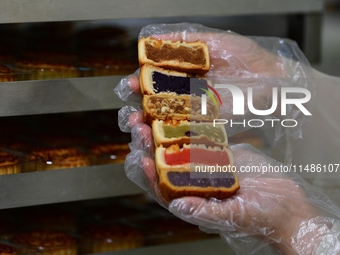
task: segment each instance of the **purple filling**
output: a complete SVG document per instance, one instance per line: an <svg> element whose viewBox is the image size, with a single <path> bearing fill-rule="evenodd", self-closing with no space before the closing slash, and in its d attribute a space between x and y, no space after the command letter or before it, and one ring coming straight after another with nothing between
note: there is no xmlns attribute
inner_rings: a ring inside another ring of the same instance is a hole
<svg viewBox="0 0 340 255"><path fill-rule="evenodd" d="M188 172L168 172L168 177L170 182L175 186L186 186L207 187L223 187L228 188L232 187L235 183L235 179L233 173L225 173L225 177L221 178L190 178L190 173Z"/></svg>
<svg viewBox="0 0 340 255"><path fill-rule="evenodd" d="M153 72L152 76L154 84L154 89L156 93L165 92L174 92L178 94L188 94L193 95L200 96L205 93L201 88L207 89L207 85L206 80L198 78L183 77L166 75L162 73L158 72Z"/></svg>

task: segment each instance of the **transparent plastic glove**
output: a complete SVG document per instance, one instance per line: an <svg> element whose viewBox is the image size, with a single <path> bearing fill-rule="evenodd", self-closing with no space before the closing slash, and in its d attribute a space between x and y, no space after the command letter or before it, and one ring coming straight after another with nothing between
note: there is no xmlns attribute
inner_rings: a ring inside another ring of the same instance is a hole
<svg viewBox="0 0 340 255"><path fill-rule="evenodd" d="M325 195L315 191L312 186L295 173L283 173L290 168L264 155L249 145L243 144L230 146L234 155L235 165L239 171L239 176L241 189L232 197L224 200L206 199L195 197L186 197L174 200L170 203L165 202L160 193L158 185L158 178L153 157L154 146L150 126L136 122L132 129L132 141L131 145L132 151L126 160L126 170L128 177L152 195L156 201L178 217L186 221L199 226L206 232L217 233L230 245L237 254L289 254L314 254L321 241L327 234L340 216L340 208ZM327 254L337 254L340 250L340 242L337 236L332 236L332 241L327 243ZM131 118L131 125L138 119L134 115L139 113L133 113Z"/></svg>
<svg viewBox="0 0 340 255"><path fill-rule="evenodd" d="M288 177L281 175L268 176L240 175L241 187L240 191L232 198L222 201L193 198L184 198L175 200L168 204L161 197L158 187L154 159L154 146L151 128L143 123L143 114L140 107L126 106L119 111L119 125L123 131L132 133L131 152L126 159L125 168L128 177L142 188L151 193L158 202L179 217L192 223L197 224L206 231L220 233L224 240L239 254L270 254L264 252L269 243L276 243L276 248L288 254L309 254L313 251L339 214L339 208L323 195L319 193L313 193L311 187L296 175ZM255 86L256 101L254 105L266 107L271 104L270 83L272 78L283 79L277 86L285 86L284 79L289 79L293 81L303 82L302 87L310 88L314 86L308 79L313 76L308 62L293 42L276 38L247 38L231 33L208 28L195 24L188 24L184 23L171 25L162 24L149 26L143 29L140 35L175 40L194 41L198 39L207 42L210 51L211 61L211 71L206 75L210 78L218 80L225 77L237 79L247 79L247 86ZM235 160L240 168L241 164L251 166L259 164L281 164L250 149L232 145ZM124 100L134 99L134 92L138 92L138 71L136 73L122 80L114 91ZM272 139L280 147L283 140L291 140L295 141L302 138L303 127L290 133L275 130L272 135ZM222 118L229 118L231 105L225 104L221 110ZM299 112L291 111L293 118L299 118ZM224 94L221 99L227 102L230 95ZM250 81L255 78L255 84ZM339 247L334 244L332 248ZM312 239L314 244L309 244Z"/></svg>
<svg viewBox="0 0 340 255"><path fill-rule="evenodd" d="M172 201L169 207L170 211L182 219L219 233L224 240L239 254L265 254L266 245L270 243L283 254L314 254L322 239L340 216L340 210L327 196L315 191L313 187L296 174L283 174L282 170L275 173L239 173L241 188L233 198L222 201L213 199L209 200L195 197L188 197ZM239 170L246 167L253 168L257 166L263 170L265 166L277 167L278 170L285 165L265 156L249 146L243 144L231 146L234 154L235 164ZM329 249L327 254L337 254L340 250L340 242L336 239L334 243L329 243Z"/></svg>
<svg viewBox="0 0 340 255"><path fill-rule="evenodd" d="M161 39L176 41L181 40L189 42L200 40L208 44L211 65L210 70L205 76L214 83L229 83L234 84L241 88L247 99L247 88L251 87L253 91L253 104L256 109L269 109L272 104L272 87L300 87L308 89L313 94L314 89L313 72L307 60L295 42L286 39L262 37L246 37L227 31L223 31L202 26L198 24L178 23L180 24L158 24L146 26L141 30L139 38L149 36ZM290 107L287 111L286 119L294 119L300 124L296 127L288 130L280 125L271 126L270 122L265 122L264 132L268 137L272 147L278 158L285 162L290 162L292 149L297 147L302 138L302 131L308 124L308 120L298 108ZM228 89L217 89L223 103L220 109L221 119L232 119L236 122L246 122L250 119L281 119L280 104L272 115L263 117L254 115L250 112L246 103L244 116L236 117L232 115L232 95ZM138 91L138 72L122 80L115 90L122 100L140 102L140 98L132 92ZM226 125L228 135L230 136L249 129L249 125L239 125Z"/></svg>
<svg viewBox="0 0 340 255"><path fill-rule="evenodd" d="M154 24L144 27L139 34L139 38L151 36L150 37L174 41L181 41L191 42L199 40L207 43L211 62L210 70L206 77L256 78L263 77L267 78L308 77L311 75L308 62L306 58L293 41L285 39L265 37L247 37L239 35L230 31L224 31L217 29L209 28L198 24L186 23L179 23L175 24Z"/></svg>

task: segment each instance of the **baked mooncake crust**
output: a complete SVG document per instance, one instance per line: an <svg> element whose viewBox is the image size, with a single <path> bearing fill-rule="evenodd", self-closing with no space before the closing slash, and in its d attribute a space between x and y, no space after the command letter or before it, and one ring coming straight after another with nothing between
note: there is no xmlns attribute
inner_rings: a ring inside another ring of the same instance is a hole
<svg viewBox="0 0 340 255"><path fill-rule="evenodd" d="M181 41L173 42L169 40L165 40L153 39L150 37L144 37L139 40L138 45L138 56L140 65L147 64L189 73L203 75L209 71L210 67L210 62L208 49L207 45L203 42L198 41L194 42L187 42Z"/></svg>

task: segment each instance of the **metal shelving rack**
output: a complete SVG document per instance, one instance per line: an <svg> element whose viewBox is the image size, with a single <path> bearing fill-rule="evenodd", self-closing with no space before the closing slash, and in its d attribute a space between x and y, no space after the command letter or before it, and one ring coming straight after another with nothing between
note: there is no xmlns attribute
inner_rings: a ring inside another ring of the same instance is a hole
<svg viewBox="0 0 340 255"><path fill-rule="evenodd" d="M121 108L124 104L116 95L113 90L123 76L112 76L110 77L95 77L83 78L47 80L4 82L0 84L0 116L12 116L38 114L71 112L95 110L117 109Z"/></svg>
<svg viewBox="0 0 340 255"><path fill-rule="evenodd" d="M198 1L192 0L181 1L155 0L147 0L137 3L133 0L101 0L100 2L89 0L61 0L57 1L35 0L3 0L0 4L1 15L0 16L0 23L38 22L51 21L101 20L108 19L158 18L188 16L216 16L257 14L307 13L320 12L322 9L322 1L316 0L285 0L284 2L280 0L263 0L259 1L243 0L230 0L226 1L222 0Z"/></svg>
<svg viewBox="0 0 340 255"><path fill-rule="evenodd" d="M124 19L185 17L206 16L259 15L273 14L288 15L302 15L304 22L302 34L306 42L319 40L319 30L313 27L320 27L323 5L321 0L263 0L259 1L247 0L218 0L202 1L188 0L180 2L164 0L146 0L138 3L138 8L135 0L60 0L56 1L36 0L2 0L0 4L0 23L18 23L60 21L80 21ZM113 196L120 196L141 193L141 189L127 179L124 172L123 164L114 166L108 165L53 171L26 173L4 176L0 176L0 209L91 199L103 198ZM111 77L80 78L60 80L26 81L0 83L0 117L13 116L96 110L117 109L124 105L112 90L122 77L115 76ZM179 251L189 253L193 251L197 254L233 254L227 246L220 240L213 239L204 241L143 248L138 250L138 254L173 254ZM311 52L311 58L315 57L315 47L306 44L307 54ZM116 252L119 254L136 254L135 250Z"/></svg>
<svg viewBox="0 0 340 255"><path fill-rule="evenodd" d="M117 164L115 165L107 165L93 166L78 168L63 169L54 171L41 171L0 176L0 209L21 207L35 205L40 205L54 203L92 199L137 194L143 191L126 177L124 170L124 164Z"/></svg>

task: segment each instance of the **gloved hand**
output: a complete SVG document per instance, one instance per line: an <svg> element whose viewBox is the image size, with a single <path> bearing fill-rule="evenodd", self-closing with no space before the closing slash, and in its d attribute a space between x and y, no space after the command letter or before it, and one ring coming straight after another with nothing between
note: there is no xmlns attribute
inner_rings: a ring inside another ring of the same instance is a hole
<svg viewBox="0 0 340 255"><path fill-rule="evenodd" d="M147 125L135 122L138 118L132 115L130 124L135 123L132 129L132 141L131 145L132 151L127 157L125 166L128 177L152 195L158 203L167 208L175 215L184 220L197 225L207 232L219 233L224 240L234 249L237 254L274 254L264 252L268 243L274 243L283 254L314 254L322 239L340 215L340 210L328 197L315 191L309 184L296 174L286 174L282 172L272 173L267 172L263 173L240 172L239 175L241 188L233 197L222 201L214 199L206 199L195 197L186 197L174 200L169 204L163 200L158 187L158 179L153 158L153 142L151 128ZM269 158L247 144L231 145L237 169L252 169L255 165L264 171L264 166L283 167L279 162ZM335 237L334 242L329 244L330 254L334 254L340 247Z"/></svg>
<svg viewBox="0 0 340 255"><path fill-rule="evenodd" d="M169 204L164 201L160 195L154 161L154 145L151 128L143 123L143 114L140 107L126 106L119 111L119 124L122 130L132 134L131 153L127 156L125 165L126 173L129 178L151 194L162 205L179 217L194 224L200 225L202 229L219 233L238 254L254 254L258 252L264 253L262 248L267 247L267 243L275 243L277 248L282 252L289 254L310 254L316 250L321 240L340 213L339 208L323 195L319 193L314 193L310 186L297 175L293 174L289 176L282 173L239 173L241 189L231 198L221 201L214 199L209 200L195 197L188 197L174 200ZM290 78L296 80L300 78L310 78L310 72L308 63L294 43L280 39L258 38L254 40L231 33L216 30L190 24L179 24L175 25L159 25L143 28L141 36L152 36L164 39L194 41L198 39L207 43L209 48L211 59L211 71L206 75L210 78L220 79L226 76L230 78L246 78L243 82L254 81L250 78L257 78L255 85L261 84L256 89L257 105L264 106L270 104L271 100L267 78ZM281 166L282 164L265 156L259 152L244 145L230 146L234 154L235 164L238 170L247 166ZM140 103L138 72L123 79L114 91L124 100L132 100ZM274 139L279 141L284 137L296 138L293 133L274 132ZM225 104L221 110L222 118L230 116L231 104ZM228 103L228 94L222 94L223 101ZM256 239L261 240L258 244L252 242ZM247 86L254 86L254 82L250 82ZM301 126L297 133L301 136ZM331 248L339 249L339 245Z"/></svg>
<svg viewBox="0 0 340 255"><path fill-rule="evenodd" d="M161 39L172 40L182 40L190 42L200 40L208 44L211 66L210 71L205 75L214 83L230 83L239 86L247 99L247 88L253 88L253 104L255 109L269 109L272 105L272 87L289 87L296 86L306 88L313 94L313 71L304 55L293 41L276 38L255 37L249 38L233 33L210 28L195 24L180 23L168 25L164 24L152 25L143 28L139 37L156 36ZM297 147L302 138L302 131L308 124L308 119L298 108L290 107L287 112L286 119L293 119L299 123L297 127L288 129L282 126L277 121L274 129L269 121L263 121L266 125L262 128L278 158L287 163L291 162L291 151ZM226 126L228 135L231 136L251 128L248 124L249 119L282 119L279 102L276 111L270 116L254 116L249 110L246 103L244 116L233 116L232 95L228 89L217 89L223 103L220 109L221 119L232 120L237 123L245 122L245 125L239 124ZM135 73L123 79L114 90L123 101L132 101L141 103L141 97L139 93L139 69ZM128 125L126 125L128 112L140 110L129 106L122 110L121 128L125 131L129 131Z"/></svg>
<svg viewBox="0 0 340 255"><path fill-rule="evenodd" d="M186 197L174 200L169 204L163 200L158 187L158 178L153 159L146 155L147 149L152 153L153 143L149 126L139 123L133 129L132 144L143 144L144 149L142 154L137 150L133 150L127 159L126 168L128 176L145 189L162 205L179 218L199 226L205 231L219 234L234 250L238 254L276 254L273 249L277 249L283 254L314 254L321 241L340 215L340 210L327 196L316 192L309 184L296 174L285 174L279 171L275 173L239 172L240 184L241 188L233 197L224 200L208 199L196 197ZM267 167L283 167L285 166L257 151L249 145L242 144L230 146L234 155L235 165L240 172L241 168L249 170L256 166L263 170ZM328 244L328 254L335 254L340 250L340 246L337 238L332 237L334 241ZM267 247L271 242L275 247ZM140 177L143 172L145 179ZM146 183L140 182L146 179Z"/></svg>

